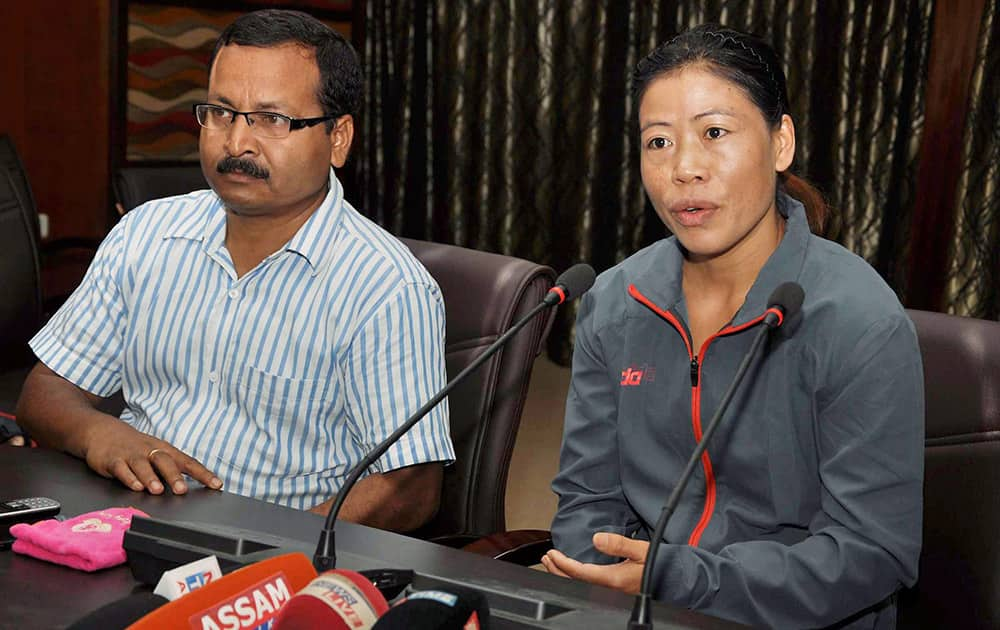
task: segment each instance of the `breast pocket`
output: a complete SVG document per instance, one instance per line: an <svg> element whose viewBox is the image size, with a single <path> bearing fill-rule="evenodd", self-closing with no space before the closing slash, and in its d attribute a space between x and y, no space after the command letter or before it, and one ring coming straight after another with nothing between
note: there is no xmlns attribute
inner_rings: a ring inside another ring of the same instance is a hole
<svg viewBox="0 0 1000 630"><path fill-rule="evenodd" d="M269 373L254 366L247 366L239 380L238 392L240 409L258 429L273 440L294 439L314 439L318 423L326 414L332 387L330 378L307 379L282 376Z"/></svg>

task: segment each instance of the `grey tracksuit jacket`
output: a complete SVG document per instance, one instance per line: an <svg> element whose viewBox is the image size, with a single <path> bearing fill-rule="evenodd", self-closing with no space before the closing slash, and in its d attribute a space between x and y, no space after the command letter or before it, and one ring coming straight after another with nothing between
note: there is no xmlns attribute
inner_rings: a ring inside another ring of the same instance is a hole
<svg viewBox="0 0 1000 630"><path fill-rule="evenodd" d="M754 626L784 628L836 626L874 628L895 627L895 591L915 583L921 542L923 453L923 382L921 361L914 328L892 291L866 262L838 245L810 234L802 204L781 194L778 205L787 220L783 241L765 264L733 322L698 348L691 348L681 283L682 254L675 237L657 242L599 276L580 306L559 473L552 484L560 500L552 531L556 548L583 562L610 563L619 560L599 554L590 543L593 532L608 531L649 539L662 507L756 333L773 289L793 279L805 289L802 311L774 332L743 382L670 521L656 561L656 598Z"/></svg>

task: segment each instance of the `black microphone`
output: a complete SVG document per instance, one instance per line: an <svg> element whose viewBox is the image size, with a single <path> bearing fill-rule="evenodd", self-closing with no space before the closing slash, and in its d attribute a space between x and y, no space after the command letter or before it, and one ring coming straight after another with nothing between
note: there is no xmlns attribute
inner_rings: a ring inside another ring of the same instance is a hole
<svg viewBox="0 0 1000 630"><path fill-rule="evenodd" d="M335 520L350 491L363 474L379 457L474 371L501 348L522 328L540 312L551 307L579 297L593 285L596 275L591 266L582 263L573 266L557 278L555 287L551 288L543 300L519 321L512 326L443 388L413 414L351 470L342 486L328 515L312 562L319 573L336 567L335 544Z"/></svg>
<svg viewBox="0 0 1000 630"><path fill-rule="evenodd" d="M596 277L594 269L586 264L577 264L567 270L557 278L555 285L549 291L543 301L545 305L554 306L575 299L591 288L594 283Z"/></svg>
<svg viewBox="0 0 1000 630"><path fill-rule="evenodd" d="M372 630L481 630L489 628L489 607L487 599L482 593L471 589L454 586L438 589L413 592L382 615L374 625Z"/></svg>
<svg viewBox="0 0 1000 630"><path fill-rule="evenodd" d="M629 630L643 630L652 628L650 608L653 570L658 548L664 536L665 529L694 470L729 405L734 394L744 377L763 340L771 330L782 325L786 319L794 317L800 311L804 298L804 291L798 283L786 282L775 289L770 296L763 321L764 326L760 328L710 422L702 437L690 457L679 479L662 510L651 538L643 571L640 592L637 596L628 626Z"/></svg>

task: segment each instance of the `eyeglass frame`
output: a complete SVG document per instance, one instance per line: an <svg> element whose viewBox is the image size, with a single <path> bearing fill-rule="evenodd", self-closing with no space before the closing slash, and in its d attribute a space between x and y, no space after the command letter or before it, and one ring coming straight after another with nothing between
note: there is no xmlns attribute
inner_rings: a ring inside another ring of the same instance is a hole
<svg viewBox="0 0 1000 630"><path fill-rule="evenodd" d="M263 110L242 112L221 105L210 103L197 103L192 105L192 112L200 127L211 130L221 130L231 128L238 116L243 116L252 132L255 128L255 123L251 121L250 116L256 114L275 116L289 121L289 136L292 131L313 126L325 121L338 119L341 115L330 115L307 118L296 118L277 112ZM200 107L212 108L225 111L231 114L230 121L226 127L218 128L209 127L201 122L197 112ZM287 136L262 136L274 139L281 139L287 137Z"/></svg>

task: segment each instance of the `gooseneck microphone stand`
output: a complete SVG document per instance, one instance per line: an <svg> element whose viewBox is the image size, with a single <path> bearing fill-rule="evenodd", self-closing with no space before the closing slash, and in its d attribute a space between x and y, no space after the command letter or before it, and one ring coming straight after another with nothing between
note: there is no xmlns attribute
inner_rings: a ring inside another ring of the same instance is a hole
<svg viewBox="0 0 1000 630"><path fill-rule="evenodd" d="M658 550L663 538L666 527L694 470L728 407L733 396L741 383L761 345L772 329L781 325L786 317L796 314L801 307L804 295L800 284L788 282L781 285L772 293L762 326L758 331L737 370L735 377L726 391L708 426L686 464L678 481L663 508L650 540L643 571L640 592L636 597L628 626L628 630L649 630L653 627L651 619L651 601L653 570Z"/></svg>
<svg viewBox="0 0 1000 630"><path fill-rule="evenodd" d="M442 400L471 373L491 357L540 312L577 297L588 290L594 281L595 273L589 265L577 264L566 271L557 279L556 284L540 303L502 335L443 388L414 413L390 435L378 445L351 470L341 488L327 517L313 560L314 566L319 573L336 567L335 542L335 525L336 519L350 491L367 469L391 446Z"/></svg>

